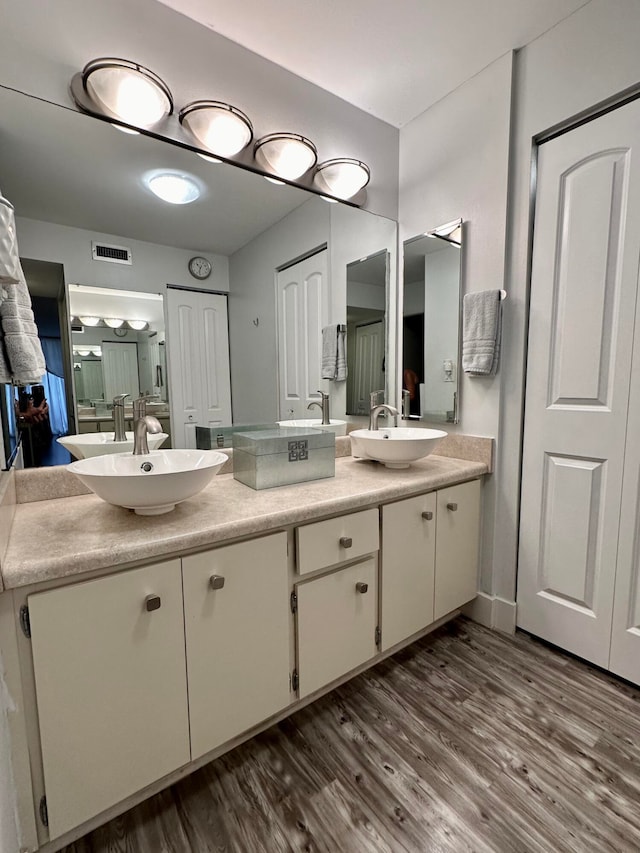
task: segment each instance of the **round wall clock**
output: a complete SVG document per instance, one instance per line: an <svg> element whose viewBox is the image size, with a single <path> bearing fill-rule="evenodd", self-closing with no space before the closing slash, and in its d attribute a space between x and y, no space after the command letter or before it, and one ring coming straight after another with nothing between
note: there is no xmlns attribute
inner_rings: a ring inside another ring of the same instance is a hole
<svg viewBox="0 0 640 853"><path fill-rule="evenodd" d="M212 263L207 259L200 256L195 256L189 260L188 267L190 274L197 279L203 280L209 277L212 271Z"/></svg>
<svg viewBox="0 0 640 853"><path fill-rule="evenodd" d="M117 328L113 329L113 332L115 336L119 337L123 337L127 336L128 332L128 330L120 327L121 328Z"/></svg>

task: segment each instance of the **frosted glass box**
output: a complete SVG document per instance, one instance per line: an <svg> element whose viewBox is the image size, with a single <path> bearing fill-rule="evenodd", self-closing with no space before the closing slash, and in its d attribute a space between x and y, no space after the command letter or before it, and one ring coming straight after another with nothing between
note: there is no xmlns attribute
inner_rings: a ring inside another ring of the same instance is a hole
<svg viewBox="0 0 640 853"><path fill-rule="evenodd" d="M274 428L269 430L236 432L233 437L233 462L234 478L256 490L326 478L335 477L335 435L329 431L309 429Z"/></svg>

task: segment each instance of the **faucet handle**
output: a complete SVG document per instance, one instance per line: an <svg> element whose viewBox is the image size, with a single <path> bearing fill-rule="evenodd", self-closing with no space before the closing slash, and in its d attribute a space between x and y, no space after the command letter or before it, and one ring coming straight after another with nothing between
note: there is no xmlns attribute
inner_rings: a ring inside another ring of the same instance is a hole
<svg viewBox="0 0 640 853"><path fill-rule="evenodd" d="M370 392L370 408L375 407L378 403L378 399L382 394L384 397L384 389L379 390Z"/></svg>
<svg viewBox="0 0 640 853"><path fill-rule="evenodd" d="M315 393L317 393L320 395L321 395L322 400L328 399L330 394L321 390L319 390Z"/></svg>
<svg viewBox="0 0 640 853"><path fill-rule="evenodd" d="M115 395L113 398L113 404L114 406L119 405L123 405L124 403L125 398L131 396L127 393L122 393L124 394Z"/></svg>

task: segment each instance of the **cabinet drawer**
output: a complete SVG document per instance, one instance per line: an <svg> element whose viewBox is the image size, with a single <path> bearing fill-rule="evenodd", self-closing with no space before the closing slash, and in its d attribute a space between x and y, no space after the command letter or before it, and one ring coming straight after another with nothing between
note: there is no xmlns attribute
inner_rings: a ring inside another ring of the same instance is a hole
<svg viewBox="0 0 640 853"><path fill-rule="evenodd" d="M305 574L377 551L379 547L379 530L378 509L372 509L361 512L351 513L337 518L311 524L297 528L297 569L300 574Z"/></svg>
<svg viewBox="0 0 640 853"><path fill-rule="evenodd" d="M375 636L377 623L377 562L375 558L369 558L352 566L297 585L298 610L297 615L299 694L302 699L373 657L376 652ZM366 593L363 590L362 584L366 584Z"/></svg>

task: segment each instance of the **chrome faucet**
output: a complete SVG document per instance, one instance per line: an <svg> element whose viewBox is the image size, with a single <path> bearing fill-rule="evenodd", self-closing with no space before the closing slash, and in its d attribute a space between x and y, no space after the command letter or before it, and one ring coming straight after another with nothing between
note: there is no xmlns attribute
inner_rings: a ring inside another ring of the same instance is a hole
<svg viewBox="0 0 640 853"><path fill-rule="evenodd" d="M130 395L126 393L117 395L113 398L114 434L114 442L126 441L124 409L124 399Z"/></svg>
<svg viewBox="0 0 640 853"><path fill-rule="evenodd" d="M394 426L397 426L397 417L399 413L395 407L387 404L381 404L372 407L370 411L369 424L369 430L376 431L378 430L378 421L379 417L383 411L394 417Z"/></svg>
<svg viewBox="0 0 640 853"><path fill-rule="evenodd" d="M410 417L410 392L406 389L402 389L402 418L406 420Z"/></svg>
<svg viewBox="0 0 640 853"><path fill-rule="evenodd" d="M308 404L307 409L309 410L314 406L321 409L322 417L322 425L330 425L329 402L329 394L319 390L317 393L321 395L321 403L314 401Z"/></svg>
<svg viewBox="0 0 640 853"><path fill-rule="evenodd" d="M149 453L147 437L147 433L157 434L162 432L162 427L158 419L151 415L146 415L146 397L141 397L133 401L133 426L134 440L133 455L145 455Z"/></svg>

